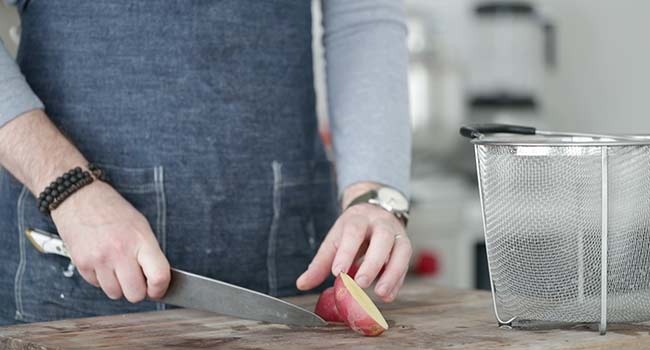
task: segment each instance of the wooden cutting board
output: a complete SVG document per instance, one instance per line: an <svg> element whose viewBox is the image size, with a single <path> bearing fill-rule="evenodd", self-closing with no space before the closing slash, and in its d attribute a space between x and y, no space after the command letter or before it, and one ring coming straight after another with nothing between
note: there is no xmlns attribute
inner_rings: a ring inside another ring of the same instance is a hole
<svg viewBox="0 0 650 350"><path fill-rule="evenodd" d="M156 312L80 319L23 325L0 328L0 349L177 349L364 349L525 349L650 349L650 324L622 325L611 325L607 336L601 336L594 329L584 325L557 327L533 327L509 329L498 328L492 312L491 296L488 292L449 289L436 287L422 281L407 282L397 302L387 305L380 305L391 327L388 331L376 338L363 337L342 326L331 326L309 329L292 328L287 326L248 321L198 311L181 309ZM304 296L288 300L312 309L317 296Z"/></svg>

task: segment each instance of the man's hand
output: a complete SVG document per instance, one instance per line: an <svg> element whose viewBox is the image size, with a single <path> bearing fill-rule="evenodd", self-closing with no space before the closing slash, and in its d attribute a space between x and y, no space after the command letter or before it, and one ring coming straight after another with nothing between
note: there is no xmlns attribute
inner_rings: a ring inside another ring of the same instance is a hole
<svg viewBox="0 0 650 350"><path fill-rule="evenodd" d="M407 272L412 250L410 242L405 233L405 229L401 222L391 213L379 207L369 204L358 204L344 211L325 238L312 262L304 273L297 280L297 287L301 290L308 290L322 283L330 272L336 276L340 272L346 272L355 261L363 256L363 261L355 277L356 282L363 288L368 288L377 277L381 269L385 266L385 270L379 278L374 292L386 302L390 302L394 300L403 284ZM361 183L352 186L345 191L343 199L343 208L357 196L366 191L379 185L368 183Z"/></svg>
<svg viewBox="0 0 650 350"><path fill-rule="evenodd" d="M106 183L95 181L72 195L55 210L50 213L71 254L73 261L86 281L103 289L110 298L117 299L124 296L131 302L141 301L146 296L153 299L163 297L170 280L170 267L146 219L118 193ZM0 128L0 164L5 167L36 196L55 178L72 168L88 163L81 153L59 131L51 122L42 110L34 110L23 114Z"/></svg>
<svg viewBox="0 0 650 350"><path fill-rule="evenodd" d="M140 302L147 296L152 299L160 299L164 294L170 282L170 265L161 250L146 218L110 186L102 182L97 181L80 190L67 199L62 205L51 213L60 235L66 243L74 263L85 280L95 286L100 287L110 299L118 299L123 296L132 303Z"/></svg>

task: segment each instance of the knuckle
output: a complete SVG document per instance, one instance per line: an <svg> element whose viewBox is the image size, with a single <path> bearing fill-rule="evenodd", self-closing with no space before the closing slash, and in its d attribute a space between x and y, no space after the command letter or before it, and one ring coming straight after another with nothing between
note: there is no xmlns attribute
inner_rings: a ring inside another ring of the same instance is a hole
<svg viewBox="0 0 650 350"><path fill-rule="evenodd" d="M126 255L126 254L128 250L128 245L121 239L119 239L115 238L111 240L110 245L112 251L112 255L110 252L109 255L122 256Z"/></svg>
<svg viewBox="0 0 650 350"><path fill-rule="evenodd" d="M342 246L339 248L339 252L337 255L337 259L338 261L347 260L352 260L352 257L356 255L357 251L353 248L349 246Z"/></svg>
<svg viewBox="0 0 650 350"><path fill-rule="evenodd" d="M394 239L395 233L392 232L387 228L383 226L377 226L373 231L373 235L375 236L379 236L383 239Z"/></svg>
<svg viewBox="0 0 650 350"><path fill-rule="evenodd" d="M366 270L376 273L380 270L383 265L383 261L373 257L366 257L366 260L364 261L364 265L366 265Z"/></svg>
<svg viewBox="0 0 650 350"><path fill-rule="evenodd" d="M94 271L93 270L93 261L90 257L86 256L82 256L74 259L74 261L75 265L80 272L86 274L90 275L90 272Z"/></svg>
<svg viewBox="0 0 650 350"><path fill-rule="evenodd" d="M97 249L92 252L91 256L92 266L103 265L107 264L111 259L111 255L109 251L106 249Z"/></svg>
<svg viewBox="0 0 650 350"><path fill-rule="evenodd" d="M350 221L345 224L343 230L343 234L349 236L360 236L365 234L364 230L364 226L359 222L357 221Z"/></svg>
<svg viewBox="0 0 650 350"><path fill-rule="evenodd" d="M168 284L170 280L170 274L168 270L164 270L160 270L155 272L150 276L149 276L147 280L149 285L157 289L166 287Z"/></svg>
<svg viewBox="0 0 650 350"><path fill-rule="evenodd" d="M126 298L129 302L134 304L140 302L144 300L146 295L145 290L141 288L137 290L132 292L131 294L126 296Z"/></svg>

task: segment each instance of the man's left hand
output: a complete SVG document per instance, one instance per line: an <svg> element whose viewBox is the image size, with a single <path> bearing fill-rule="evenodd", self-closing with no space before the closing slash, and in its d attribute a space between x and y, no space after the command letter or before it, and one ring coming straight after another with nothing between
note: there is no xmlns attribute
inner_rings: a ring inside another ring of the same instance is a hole
<svg viewBox="0 0 650 350"><path fill-rule="evenodd" d="M380 207L370 204L358 204L344 210L327 235L307 270L298 279L296 283L299 290L308 290L317 286L325 280L330 272L336 276L341 272L346 272L360 257L364 258L354 278L361 288L367 288L377 279L375 293L385 302L390 302L394 300L403 284L407 272L412 251L411 243L405 233L405 227L393 214ZM358 195L378 185L369 183L360 183L349 187L345 192L343 198L343 207ZM385 272L378 274L383 267Z"/></svg>

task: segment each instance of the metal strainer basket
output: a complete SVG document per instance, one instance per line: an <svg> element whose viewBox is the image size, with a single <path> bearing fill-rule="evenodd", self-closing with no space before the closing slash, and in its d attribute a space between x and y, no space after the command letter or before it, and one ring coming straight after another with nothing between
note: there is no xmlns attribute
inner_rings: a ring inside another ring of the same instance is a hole
<svg viewBox="0 0 650 350"><path fill-rule="evenodd" d="M526 320L580 323L598 323L601 334L606 332L607 322L638 322L650 320L650 136L616 136L546 132L527 127L504 125L481 125L461 127L461 134L472 139L475 151L485 236L495 315L500 325L509 325L515 320Z"/></svg>

